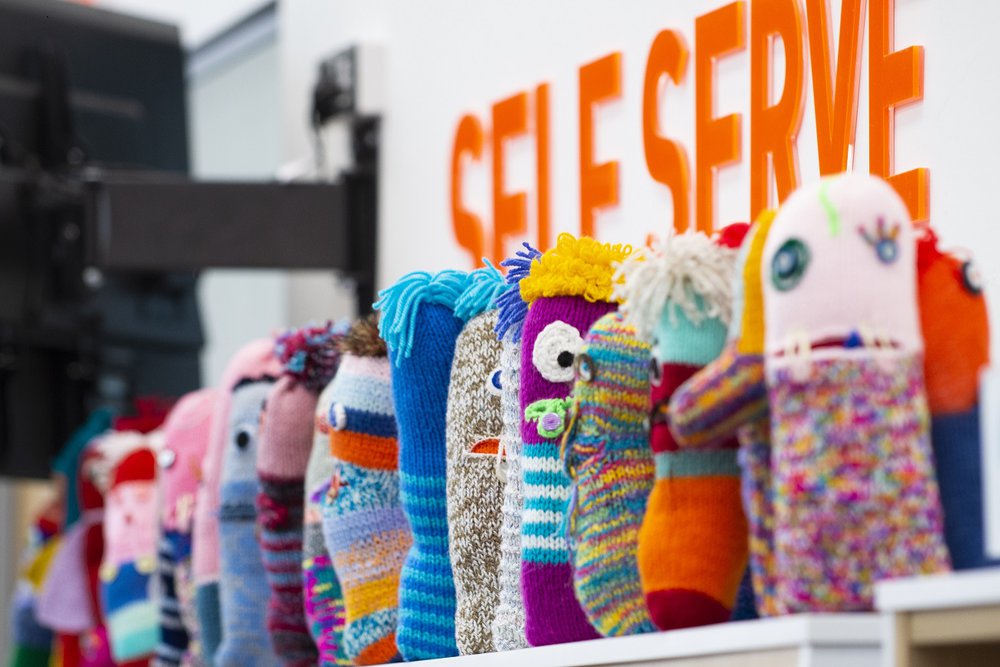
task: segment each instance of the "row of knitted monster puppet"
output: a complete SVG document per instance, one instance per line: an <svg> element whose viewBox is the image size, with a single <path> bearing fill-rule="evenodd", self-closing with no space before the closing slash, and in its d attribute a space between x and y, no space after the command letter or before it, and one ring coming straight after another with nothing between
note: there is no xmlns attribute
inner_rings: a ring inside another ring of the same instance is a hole
<svg viewBox="0 0 1000 667"><path fill-rule="evenodd" d="M232 361L220 388L182 398L163 426L159 472L150 463L155 442L135 434L103 436L94 449L112 485L160 483L162 500L113 490L105 496L104 605L88 619L88 632L106 623L112 656L120 663L157 652L158 664L372 664L510 649L800 612L871 610L874 581L984 565L979 502L977 372L988 360L988 327L982 293L971 261L938 251L933 233L913 226L902 202L886 182L849 174L804 187L752 225L732 225L711 238L695 232L669 236L662 244L636 250L563 234L545 254L528 247L497 269L409 274L380 294L378 319L359 320L348 329L310 328L246 346ZM145 592L155 548L156 515L161 524L159 604ZM40 595L41 618L54 602Z"/></svg>

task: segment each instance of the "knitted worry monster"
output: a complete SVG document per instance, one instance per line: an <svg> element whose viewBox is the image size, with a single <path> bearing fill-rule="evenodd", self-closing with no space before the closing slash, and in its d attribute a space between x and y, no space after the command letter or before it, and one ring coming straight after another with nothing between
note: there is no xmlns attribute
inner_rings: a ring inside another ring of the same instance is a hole
<svg viewBox="0 0 1000 667"><path fill-rule="evenodd" d="M663 630L729 621L747 559L747 528L741 505L736 438L730 437L694 448L680 448L667 427L667 405L674 390L721 353L731 312L733 272L736 251L716 243L698 231L668 236L663 243L640 251L621 264L616 292L622 299L625 321L635 325L641 338L653 342L652 387L652 448L655 455L656 479L639 535L639 564L645 596L654 623Z"/></svg>
<svg viewBox="0 0 1000 667"><path fill-rule="evenodd" d="M233 387L221 471L219 525L221 570L219 584L219 593L222 623L222 641L215 655L214 664L220 667L234 667L247 664L264 665L280 665L267 632L267 610L270 597L270 590L257 538L255 501L261 484L256 469L261 414L266 399L275 381L273 376L244 377Z"/></svg>
<svg viewBox="0 0 1000 667"><path fill-rule="evenodd" d="M499 272L490 267L472 274L474 278L457 302L456 311L490 309L468 320L458 337L451 372L447 408L447 500L450 555L456 590L456 641L461 654L487 653L494 650L492 627L493 616L499 601L499 568L503 491L500 439L502 426L500 396L502 385L500 362L501 345L494 332L498 319L495 299L509 287Z"/></svg>
<svg viewBox="0 0 1000 667"><path fill-rule="evenodd" d="M989 363L989 326L986 305L978 270L969 256L940 251L935 233L926 227L918 240L918 292L925 351L924 366L928 400L932 422L932 438L935 466L943 506L945 538L955 570L1000 564L986 558L983 537L983 507L978 394L978 378L980 370Z"/></svg>
<svg viewBox="0 0 1000 667"><path fill-rule="evenodd" d="M379 337L375 315L355 322L340 345L343 356L340 369L329 388L329 433L326 445L332 468L322 489L322 526L326 546L343 592L345 621L342 646L347 663L361 665L389 663L399 657L396 642L400 572L413 540L399 497L398 448L390 369L385 342Z"/></svg>
<svg viewBox="0 0 1000 667"><path fill-rule="evenodd" d="M613 265L630 254L631 246L602 244L592 239L560 234L556 246L532 262L529 275L520 282L521 297L530 306L522 328L520 394L524 509L521 528L522 569L521 582L526 618L526 639L535 646L598 638L574 595L573 578L564 531L570 481L563 470L559 451L573 378L573 361L582 346L583 335L599 317L617 308L611 300Z"/></svg>
<svg viewBox="0 0 1000 667"><path fill-rule="evenodd" d="M284 365L284 370L267 395L261 419L256 464L260 485L257 500L258 539L271 592L267 608L267 627L274 650L285 666L316 665L319 655L307 622L303 586L302 553L305 475L314 439L314 418L319 392L332 378L336 371L340 356L337 343L343 332L329 324L291 330L276 340L275 354ZM336 662L336 648L332 655L324 656L324 660Z"/></svg>
<svg viewBox="0 0 1000 667"><path fill-rule="evenodd" d="M914 231L905 206L890 185L874 176L851 174L823 179L792 194L778 211L764 245L762 266L765 319L765 368L772 423L775 560L778 596L788 612L871 610L874 582L883 579L948 571L949 559L942 535L940 499L933 469L923 374L922 343L917 303Z"/></svg>
<svg viewBox="0 0 1000 667"><path fill-rule="evenodd" d="M650 378L651 346L636 337L634 328L623 323L620 313L607 313L591 327L575 360L575 375L570 422L562 443L564 466L571 480L571 501L567 516L567 536L571 557L576 595L593 626L604 636L618 636L655 631L640 585L637 557L638 533L654 477L653 456L649 446Z"/></svg>
<svg viewBox="0 0 1000 667"><path fill-rule="evenodd" d="M498 602L492 625L494 648L499 651L522 649L528 646L525 634L525 614L521 588L521 520L524 503L521 457L522 453L520 395L521 333L528 306L520 296L519 282L529 274L531 262L542 255L526 242L520 251L500 264L507 269L506 281L512 288L497 297L498 319L495 331L502 342L500 365L502 426L500 448L504 455L506 481L503 493Z"/></svg>
<svg viewBox="0 0 1000 667"><path fill-rule="evenodd" d="M405 660L438 658L457 655L454 620L456 602L453 576L449 554L446 489L446 408L451 367L457 338L466 321L481 311L476 309L461 312L457 308L458 300L475 279L472 274L448 270L433 275L423 272L410 273L381 293L375 308L381 311L380 334L387 343L392 363L392 387L400 440L400 480L402 505L413 531L414 542L402 571L399 607L398 646Z"/></svg>

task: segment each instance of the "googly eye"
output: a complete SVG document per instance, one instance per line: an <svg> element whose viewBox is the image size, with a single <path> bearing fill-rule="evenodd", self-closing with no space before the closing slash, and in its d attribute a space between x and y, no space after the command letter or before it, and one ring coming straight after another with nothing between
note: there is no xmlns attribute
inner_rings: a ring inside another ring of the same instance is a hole
<svg viewBox="0 0 1000 667"><path fill-rule="evenodd" d="M983 280L978 265L972 260L966 260L961 267L961 274L963 285L968 292L973 295L980 295L983 290Z"/></svg>
<svg viewBox="0 0 1000 667"><path fill-rule="evenodd" d="M896 261L899 252L898 245L895 239L880 239L875 246L876 253L880 261L886 264L890 264Z"/></svg>
<svg viewBox="0 0 1000 667"><path fill-rule="evenodd" d="M555 321L546 326L538 335L532 353L532 362L543 378L554 383L564 383L572 381L574 377L574 361L577 354L582 348L583 343L581 334L576 328L562 321Z"/></svg>
<svg viewBox="0 0 1000 667"><path fill-rule="evenodd" d="M576 370L576 378L581 381L588 382L592 381L596 372L596 365L592 358L587 354L579 354L576 358L575 362Z"/></svg>
<svg viewBox="0 0 1000 667"><path fill-rule="evenodd" d="M773 285L780 291L789 291L796 287L804 275L810 260L810 255L807 247L800 240L792 238L784 242L775 254L771 264L771 276Z"/></svg>
<svg viewBox="0 0 1000 667"><path fill-rule="evenodd" d="M487 389L494 395L500 395L502 390L502 371L498 368L491 373L487 379L486 384Z"/></svg>
<svg viewBox="0 0 1000 667"><path fill-rule="evenodd" d="M168 469L172 467L176 461L176 454L173 450L164 448L160 451L157 457L158 466L162 469Z"/></svg>
<svg viewBox="0 0 1000 667"><path fill-rule="evenodd" d="M331 405L329 417L330 426L333 430L340 431L345 429L347 425L347 414L344 405L340 403L335 403Z"/></svg>
<svg viewBox="0 0 1000 667"><path fill-rule="evenodd" d="M649 363L649 371L650 381L652 385L657 386L662 382L662 366L658 360L654 357L651 357Z"/></svg>
<svg viewBox="0 0 1000 667"><path fill-rule="evenodd" d="M244 451L250 446L253 441L253 433L248 428L243 427L234 435L234 443L239 450Z"/></svg>

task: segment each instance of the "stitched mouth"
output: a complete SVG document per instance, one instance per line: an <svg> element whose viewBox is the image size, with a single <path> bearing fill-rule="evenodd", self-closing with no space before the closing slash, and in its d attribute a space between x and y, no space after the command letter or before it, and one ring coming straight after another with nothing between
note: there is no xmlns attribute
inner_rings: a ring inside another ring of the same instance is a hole
<svg viewBox="0 0 1000 667"><path fill-rule="evenodd" d="M499 438L486 438L475 442L469 452L469 453L476 454L485 454L496 455L499 450Z"/></svg>
<svg viewBox="0 0 1000 667"><path fill-rule="evenodd" d="M810 350L831 349L864 349L879 350L902 349L899 341L892 339L867 339L856 332L852 332L845 336L832 336L810 341ZM777 350L774 356L780 357L794 354L798 351L793 348L786 350Z"/></svg>

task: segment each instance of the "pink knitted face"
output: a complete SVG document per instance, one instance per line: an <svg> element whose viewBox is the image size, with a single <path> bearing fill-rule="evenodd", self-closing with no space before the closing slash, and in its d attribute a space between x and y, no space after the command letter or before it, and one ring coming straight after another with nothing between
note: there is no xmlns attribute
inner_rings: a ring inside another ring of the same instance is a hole
<svg viewBox="0 0 1000 667"><path fill-rule="evenodd" d="M156 512L156 484L151 480L124 482L113 487L107 494L104 523L105 539L104 563L117 565L155 556L156 551L157 535Z"/></svg>
<svg viewBox="0 0 1000 667"><path fill-rule="evenodd" d="M869 175L849 174L824 179L798 190L780 207L763 250L762 276L766 322L766 353L772 368L811 359L906 355L921 351L922 346L916 302L915 249L912 224L904 203L887 182Z"/></svg>

